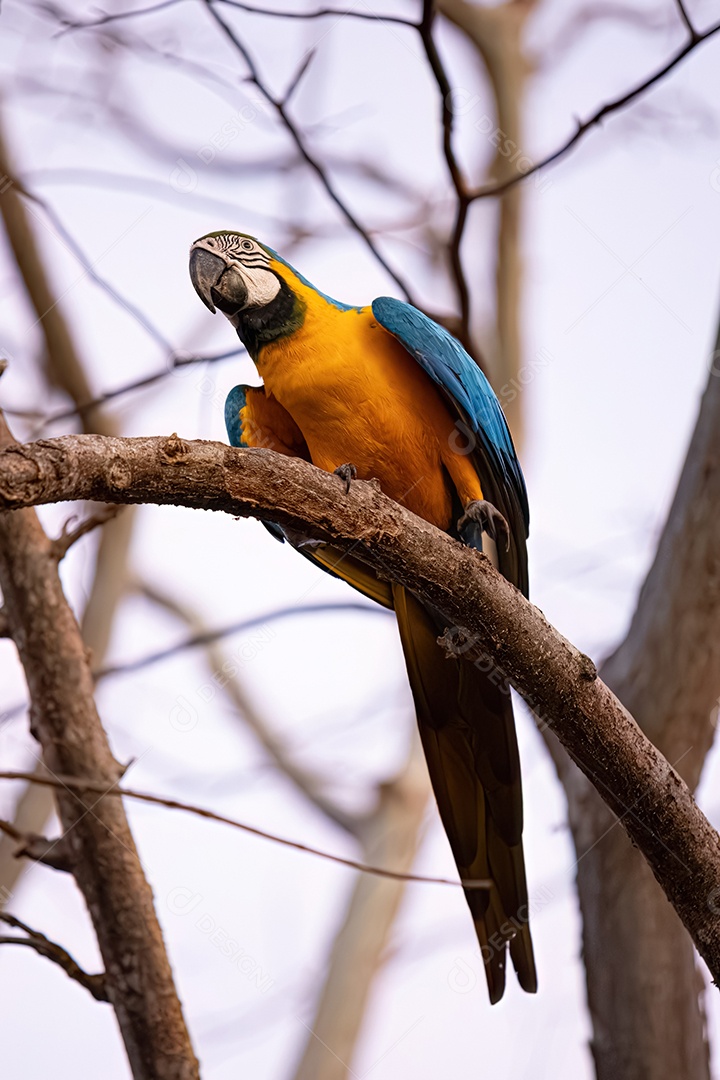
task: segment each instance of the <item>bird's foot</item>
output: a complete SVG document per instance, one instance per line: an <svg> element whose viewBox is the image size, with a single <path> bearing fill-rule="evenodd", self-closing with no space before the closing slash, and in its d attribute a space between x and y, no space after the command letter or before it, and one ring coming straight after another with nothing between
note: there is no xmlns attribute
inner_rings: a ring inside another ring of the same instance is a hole
<svg viewBox="0 0 720 1080"><path fill-rule="evenodd" d="M350 490L352 480L357 479L357 467L351 463L347 463L337 467L334 471L334 474L341 478L345 483L346 487L346 494L348 494Z"/></svg>
<svg viewBox="0 0 720 1080"><path fill-rule="evenodd" d="M472 523L480 526L495 542L498 548L508 552L510 545L510 531L507 521L494 505L485 500L476 500L470 502L466 505L464 513L457 523L458 530L462 536L463 530Z"/></svg>

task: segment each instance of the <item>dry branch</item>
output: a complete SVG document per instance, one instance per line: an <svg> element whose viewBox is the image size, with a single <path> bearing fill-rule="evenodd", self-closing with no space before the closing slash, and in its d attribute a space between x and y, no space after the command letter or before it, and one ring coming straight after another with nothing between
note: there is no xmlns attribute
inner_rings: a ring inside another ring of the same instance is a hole
<svg viewBox="0 0 720 1080"><path fill-rule="evenodd" d="M701 33L693 32L683 46L659 69L627 91L598 108L586 121L578 122L575 132L554 151L527 168L499 182L480 187L469 194L471 200L501 195L515 185L564 157L581 141L590 130L599 125L609 116L626 107L670 74L689 54L720 31L720 22L717 22Z"/></svg>
<svg viewBox="0 0 720 1080"><path fill-rule="evenodd" d="M233 515L261 517L332 542L423 597L471 635L556 734L617 816L633 842L640 848L716 979L720 979L720 838L693 801L691 791L596 674L593 664L547 623L541 612L528 602L480 554L461 545L385 497L376 484L355 482L346 497L339 479L304 462L261 450L238 450L212 442L187 442L176 436L129 439L71 436L6 449L0 456L0 506L8 509L73 499L170 504L223 511Z"/></svg>
<svg viewBox="0 0 720 1080"><path fill-rule="evenodd" d="M86 901L94 925L106 971L106 987L117 1016L135 1080L193 1080L199 1075L153 905L152 894L141 867L120 799L77 794L68 788L57 793L57 806L76 881ZM63 594L51 545L32 509L0 516L0 581L11 630L24 667L32 704L31 717L32 732L42 745L45 766L53 773L100 778L109 791L122 773L110 750L95 707L92 678L80 630Z"/></svg>
<svg viewBox="0 0 720 1080"><path fill-rule="evenodd" d="M68 976L89 991L96 1000L106 1002L110 1001L106 985L106 978L104 974L87 974L62 946L50 940L43 934L7 913L0 913L0 921L25 933L27 937L11 936L0 936L0 944L20 945L30 947L53 962L64 970Z"/></svg>
<svg viewBox="0 0 720 1080"><path fill-rule="evenodd" d="M119 786L108 788L104 782L60 774L44 776L10 770L1 770L0 779L15 780L20 779L59 790L96 793L106 798L128 798L152 805L183 811L205 819L227 825L263 839L333 862L368 875L403 883L411 882L447 886L468 889L487 890L491 884L490 880L481 878L471 879L461 878L455 879L412 874L394 868L367 864L356 860L333 854L313 846L294 841L200 806L169 797L155 795Z"/></svg>

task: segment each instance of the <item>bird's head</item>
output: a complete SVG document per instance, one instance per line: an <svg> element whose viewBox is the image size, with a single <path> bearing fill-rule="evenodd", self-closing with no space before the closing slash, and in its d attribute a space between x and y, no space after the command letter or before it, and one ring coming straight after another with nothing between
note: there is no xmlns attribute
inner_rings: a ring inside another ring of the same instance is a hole
<svg viewBox="0 0 720 1080"><path fill-rule="evenodd" d="M254 359L263 344L291 332L302 324L305 307L302 292L302 280L272 249L265 246L252 236L238 232L222 231L207 234L193 243L190 250L190 276L195 289L203 302L214 314L217 308L227 317Z"/></svg>

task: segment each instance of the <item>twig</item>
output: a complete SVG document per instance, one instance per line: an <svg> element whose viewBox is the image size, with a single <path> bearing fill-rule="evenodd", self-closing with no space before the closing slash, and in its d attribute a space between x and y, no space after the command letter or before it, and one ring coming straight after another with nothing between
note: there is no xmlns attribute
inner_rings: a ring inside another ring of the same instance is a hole
<svg viewBox="0 0 720 1080"><path fill-rule="evenodd" d="M72 862L69 848L63 836L59 837L54 840L33 834L24 833L10 822L0 819L0 831L18 843L14 853L15 858L25 857L48 866L56 870L64 872L72 872Z"/></svg>
<svg viewBox="0 0 720 1080"><path fill-rule="evenodd" d="M433 36L434 0L423 0L423 13L421 22L418 28L430 67L437 83L440 94L443 131L443 151L457 199L457 210L449 250L451 267L460 309L460 339L471 354L473 352L470 329L470 296L461 256L461 246L466 222L469 199L467 184L453 148L453 124L454 118L451 99L451 86L443 65Z"/></svg>
<svg viewBox="0 0 720 1080"><path fill-rule="evenodd" d="M381 253L367 230L353 213L336 190L325 169L310 152L299 128L288 114L283 101L276 99L260 76L257 66L245 45L233 29L214 8L215 0L201 0L208 12L243 59L248 69L250 81L267 102L273 107L293 140L302 158L317 176L328 195L350 226L361 238L375 259L395 282L407 300L413 302L409 287L403 278L394 270Z"/></svg>
<svg viewBox="0 0 720 1080"><path fill-rule="evenodd" d="M106 988L107 980L105 974L89 974L83 970L63 947L50 940L42 933L31 928L20 920L6 913L0 912L0 921L27 934L25 938L10 936L0 936L0 944L22 945L34 949L37 953L46 957L62 968L69 977L89 991L96 1000L103 1002L111 1001Z"/></svg>
<svg viewBox="0 0 720 1080"><path fill-rule="evenodd" d="M152 892L142 869L121 800L98 795L85 799L67 787L56 791L56 802L63 832L71 845L74 876L90 913L108 978L112 1001L133 1074L138 1079L164 1075L196 1080L199 1073L153 903ZM50 543L34 511L24 510L13 514L0 514L0 585L32 701L33 733L42 746L44 765L56 775L92 775L111 789L116 783L120 770L112 754L96 709L86 647L75 618L62 591L57 564L50 551ZM0 415L0 445L17 448Z"/></svg>
<svg viewBox="0 0 720 1080"><path fill-rule="evenodd" d="M28 200L41 208L49 220L67 249L79 264L88 278L112 299L114 303L121 308L163 349L172 354L175 350L162 333L142 311L131 301L121 295L118 290L99 274L94 265L72 234L65 226L54 209L47 201L29 190L16 178L14 182L19 192Z"/></svg>
<svg viewBox="0 0 720 1080"><path fill-rule="evenodd" d="M310 49L301 62L296 72L286 90L282 98L282 103L285 108L289 105L291 99L297 90L310 65L314 59L316 54L316 49Z"/></svg>
<svg viewBox="0 0 720 1080"><path fill-rule="evenodd" d="M626 106L665 77L687 56L699 46L720 31L720 21L705 31L694 35L685 44L662 68L630 90L599 108L588 120L579 123L575 133L556 150L535 164L500 182L481 187L470 193L470 201L502 194L511 187L565 156L585 135L590 129L597 125L604 119Z"/></svg>
<svg viewBox="0 0 720 1080"><path fill-rule="evenodd" d="M93 676L96 682L106 679L139 671L170 658L185 650L198 647L205 647L230 636L245 632L281 619L300 617L308 615L353 612L383 617L392 617L384 607L348 601L310 604L300 604L274 609L270 612L223 627L208 630L187 637L179 642L133 660L103 667L93 670ZM27 703L23 701L3 709L3 722L27 710Z"/></svg>
<svg viewBox="0 0 720 1080"><path fill-rule="evenodd" d="M372 875L399 881L459 887L466 889L486 890L492 887L492 881L485 879L452 879L441 877L407 874L387 868L371 866L359 861L335 855L318 848L285 838L207 809L175 799L153 795L117 786L108 789L107 783L83 779L66 775L42 776L32 773L8 770L0 772L0 780L22 780L55 788L98 793L106 797L114 796L132 799L185 812L232 827L278 844Z"/></svg>
<svg viewBox="0 0 720 1080"><path fill-rule="evenodd" d="M386 23L417 29L417 24L410 20L399 16L378 14L355 9L346 10L330 8L321 8L314 11L300 12L261 8L238 0L219 0L227 5L252 14L294 20L312 20L326 17L351 18L368 21ZM63 34L72 30L89 29L102 26L117 21L154 13L179 4L184 0L163 0L159 3L142 8L104 15L96 19L83 22L74 22L63 20L65 28Z"/></svg>
<svg viewBox="0 0 720 1080"><path fill-rule="evenodd" d="M690 39L693 42L697 42L700 36L694 26L690 18L685 6L684 0L676 0L676 4L681 18L687 28Z"/></svg>
<svg viewBox="0 0 720 1080"><path fill-rule="evenodd" d="M61 533L52 543L52 554L59 562L63 559L69 550L78 540L91 531L102 526L117 516L120 508L117 506L109 505L88 516L71 530L70 525L76 519L73 515L63 525Z"/></svg>
<svg viewBox="0 0 720 1080"><path fill-rule="evenodd" d="M181 642L145 655L136 660L105 667L94 673L96 680L140 670L169 658L186 649L206 646L232 635L249 631L280 619L302 617L308 615L334 613L357 612L374 616L389 617L387 609L360 602L347 601L309 604L299 604L275 609L267 614L262 614L221 628L205 630L187 637Z"/></svg>
<svg viewBox="0 0 720 1080"><path fill-rule="evenodd" d="M216 354L204 355L191 355L175 354L169 357L165 366L148 375L124 384L112 390L106 391L96 397L73 407L63 408L48 415L39 414L34 410L26 410L5 408L4 412L9 416L36 418L41 421L40 432L51 425L77 416L84 417L95 409L128 393L145 388L170 375L174 370L194 364L220 362L242 355L245 350L238 348Z"/></svg>

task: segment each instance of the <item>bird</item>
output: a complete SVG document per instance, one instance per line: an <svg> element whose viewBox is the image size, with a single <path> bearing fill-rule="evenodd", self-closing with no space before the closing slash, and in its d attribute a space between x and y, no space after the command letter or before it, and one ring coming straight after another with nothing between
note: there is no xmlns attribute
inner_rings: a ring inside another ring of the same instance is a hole
<svg viewBox="0 0 720 1080"><path fill-rule="evenodd" d="M483 552L523 594L528 595L527 539L530 515L524 478L501 406L479 366L449 332L410 303L384 296L365 306L346 305L321 292L271 248L243 232L216 231L197 239L190 248L190 276L197 294L210 311L225 314L255 364L261 385L235 385L226 397L225 418L230 443L237 447L262 447L303 459L342 478L347 492L354 480L376 480L385 494L456 539ZM465 888L493 1005L504 995L508 951L522 989L533 994L537 990L522 839L523 813L519 754L509 685L497 668L460 644L450 660L438 641L448 628L448 620L408 589L379 577L360 559L267 522L269 530L321 567L396 614L422 744L439 812L462 881L488 879L489 889Z"/></svg>

